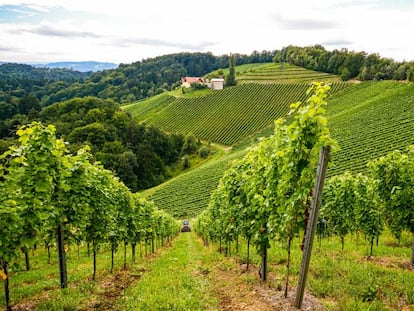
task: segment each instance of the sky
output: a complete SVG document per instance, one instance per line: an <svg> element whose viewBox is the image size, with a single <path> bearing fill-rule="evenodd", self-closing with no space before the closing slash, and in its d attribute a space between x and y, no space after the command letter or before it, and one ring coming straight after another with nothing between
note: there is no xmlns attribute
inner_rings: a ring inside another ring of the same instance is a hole
<svg viewBox="0 0 414 311"><path fill-rule="evenodd" d="M414 61L414 0L255 0L207 0L203 1L157 0L144 1L134 0L36 0L0 0L0 61L24 63L36 63L62 61L100 61L118 63L129 63L152 57L179 52L210 52L216 55L235 53L249 54L254 51L277 50L289 45L307 46L321 44L328 50L345 48L355 51L364 51L399 61Z"/></svg>

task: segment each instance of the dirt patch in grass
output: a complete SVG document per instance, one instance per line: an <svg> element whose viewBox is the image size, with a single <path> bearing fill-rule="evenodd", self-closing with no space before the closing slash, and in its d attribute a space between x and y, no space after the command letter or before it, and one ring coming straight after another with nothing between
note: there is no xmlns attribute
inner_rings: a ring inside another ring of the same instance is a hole
<svg viewBox="0 0 414 311"><path fill-rule="evenodd" d="M284 298L284 290L279 290L271 287L275 280L275 276L269 273L267 282L264 282L259 279L258 268L252 265L246 271L246 265L237 263L233 258L227 258L227 264L220 264L213 267L209 273L216 293L220 300L220 306L221 310L255 310L259 311L272 310L296 311L298 310L294 305L296 293L296 289L293 288L289 289L288 298ZM306 292L303 302L301 310L311 311L309 310L320 311L325 310L321 302L315 297Z"/></svg>
<svg viewBox="0 0 414 311"><path fill-rule="evenodd" d="M257 271L257 267L251 266L247 271L245 265L241 265L231 258L227 259L230 264L221 264L214 267L211 272L211 276L216 293L220 300L220 306L221 310L256 310L260 311L269 310L298 310L293 306L294 300L283 298L283 291L278 291L269 287L269 283L260 281ZM323 310L322 305L312 296L305 296L305 301L303 310ZM290 296L294 297L294 293L289 293ZM309 305L313 308L308 308Z"/></svg>
<svg viewBox="0 0 414 311"><path fill-rule="evenodd" d="M145 269L140 270L131 272L132 271L121 269L114 274L108 276L98 284L98 291L99 301L91 301L86 307L80 310L114 310L114 305L122 294L125 289L130 286L136 281L140 279L142 275L145 271Z"/></svg>
<svg viewBox="0 0 414 311"><path fill-rule="evenodd" d="M414 271L414 270L409 261L401 259L401 257L377 256L372 256L368 257L363 257L360 261L360 262L367 261L374 263L382 267L386 268L403 269L410 270Z"/></svg>
<svg viewBox="0 0 414 311"><path fill-rule="evenodd" d="M99 271L95 282L90 275L75 282L69 282L69 288L81 288L86 285L84 294L88 296L87 302L76 310L86 311L95 310L115 310L115 305L125 289L130 286L135 282L140 280L141 276L146 272L145 268L135 266L128 269L123 269L115 270L113 275L106 271ZM57 295L60 290L59 286L44 287L41 294L31 297L13 305L12 308L15 311L28 311L37 310L38 305L52 300L56 300ZM167 251L171 246L171 242L167 242L165 246L160 249L154 254L149 254L145 257L146 263L156 259L163 253ZM81 300L77 303L83 303ZM87 284L94 283L90 286Z"/></svg>

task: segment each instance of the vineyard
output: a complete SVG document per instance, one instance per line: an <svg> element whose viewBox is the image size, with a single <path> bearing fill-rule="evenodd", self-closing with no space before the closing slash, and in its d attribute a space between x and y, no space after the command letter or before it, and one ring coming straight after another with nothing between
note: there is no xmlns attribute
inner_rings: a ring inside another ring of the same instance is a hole
<svg viewBox="0 0 414 311"><path fill-rule="evenodd" d="M332 97L329 101L328 116L333 137L338 141L341 151L334 155L334 165L330 170L329 175L337 174L347 170L358 172L364 171L368 160L378 158L395 149L404 149L407 145L414 144L414 85L397 82L385 81L381 82L370 82L358 84L344 92Z"/></svg>
<svg viewBox="0 0 414 311"><path fill-rule="evenodd" d="M228 167L231 160L240 157L245 151L239 151L230 155L195 169L155 188L151 190L151 194L146 197L150 200L154 201L157 207L171 214L175 217L179 219L195 217L207 206L211 192L215 189L217 182ZM147 196L144 191L143 195Z"/></svg>
<svg viewBox="0 0 414 311"><path fill-rule="evenodd" d="M94 161L87 146L74 155L68 152L66 143L55 136L55 128L35 122L18 130L18 144L0 156L0 265L0 277L4 284L4 294L0 292L0 306L12 306L19 310L83 310L192 309L227 308L223 303L231 297L218 288L230 282L231 273L241 276L244 283L265 285L282 302L293 295L299 276L309 213L314 197L315 174L320 149L332 150L319 220L316 230L317 238L308 280L308 292L329 310L414 310L414 134L414 84L390 81L374 81L351 84L337 81L337 77L285 64L252 64L238 67L239 85L203 96L178 96L179 92L160 94L147 100L122 107L139 122L145 122L171 132L192 133L198 138L222 145L219 152L165 183L141 193L133 193L110 172ZM181 225L177 219L189 219L199 238L193 233L176 237ZM331 86L313 82L309 93L307 82L319 79L334 81ZM249 293L259 293L258 287L250 287Z"/></svg>
<svg viewBox="0 0 414 311"><path fill-rule="evenodd" d="M134 116L138 116L140 121L143 121L153 115L157 111L161 109L175 100L175 97L171 96L166 93L161 94L157 95L146 100L131 104L121 107L127 112Z"/></svg>
<svg viewBox="0 0 414 311"><path fill-rule="evenodd" d="M162 110L145 120L148 124L152 124L168 132L178 132L183 134L192 133L201 139L226 145L231 145L252 134L272 124L276 118L286 115L292 102L303 101L307 98L306 92L308 85L303 83L283 84L267 84L248 83L229 88L219 92L215 92L208 96L196 98L178 98ZM349 86L349 83L333 83L331 93L333 94Z"/></svg>
<svg viewBox="0 0 414 311"><path fill-rule="evenodd" d="M314 81L336 82L340 81L339 77L335 75L322 72L314 71L293 65L287 64L274 63L266 64L266 63L261 66L250 68L246 70L238 70L236 79L240 83L310 83Z"/></svg>
<svg viewBox="0 0 414 311"><path fill-rule="evenodd" d="M338 142L341 149L333 155L333 163L328 170L328 175L340 174L345 170L364 171L367 161L381 156L394 149L403 149L410 144L414 144L414 109L412 109L414 102L414 86L410 84L383 81L385 82L366 82L354 85L328 98L327 115L332 135ZM237 151L229 154L230 158L224 157L217 162L215 161L207 164L206 168L201 167L158 187L151 196L160 208L167 211L172 210L174 214L180 217L189 217L206 208L211 191L216 187L222 173L232 160L242 157L244 153L238 151L243 150L251 143L257 144L257 139L249 138L239 142ZM266 136L273 133L273 127L266 129L263 134L257 133L255 137ZM358 103L354 99L358 97ZM182 187L187 188L184 192ZM192 187L187 187L188 183Z"/></svg>
<svg viewBox="0 0 414 311"><path fill-rule="evenodd" d="M250 256L249 246L253 245L261 257L259 276L266 282L268 271L268 250L274 240L279 241L281 250L286 252L285 258L286 266L283 283L284 297L288 297L292 283L292 273L297 274L299 270L292 267L292 247L295 240L299 239L299 247L303 252L303 258L313 250L308 242L308 233L313 234L317 229L320 240L329 236L340 237L342 254L344 254L346 236L358 231L369 244L368 260L372 259L375 239L381 239L386 228L392 233L396 240L400 240L404 232L412 235L412 249L411 258L406 268L407 259L400 259L403 266L398 272L408 277L414 265L414 211L412 207L414 202L414 144L403 151L395 151L383 157L369 162L369 172L365 175L359 174L354 176L349 173L335 176L328 180L321 212L320 222L312 221L310 214L314 212L321 200L318 196L318 187L314 185L316 166L320 172L321 165L318 161L318 153L328 159L329 149L336 150L336 141L331 138L325 117L326 110L321 108L325 105L327 86L316 84L312 86L315 95L311 96L306 105L292 104L292 118L288 124L283 118L276 121L275 135L263 140L256 146L248 151L243 158L233 163L220 180L218 187L213 191L207 209L203 211L196 221L198 232L206 244L215 243L227 256L231 254L231 244L239 244L239 238L247 243L247 268ZM385 286L376 280L382 276L372 269L373 280L368 289L360 292L356 297L351 293L346 305L350 306L352 298L360 300L357 310L387 307L391 304L380 292L386 292ZM391 301L394 308L413 304L412 285L399 281L403 290L400 301ZM299 281L296 294L295 307L300 308L303 302L299 297ZM303 279L303 260L300 273L295 279ZM382 273L396 273L385 268ZM333 265L341 266L334 260Z"/></svg>
<svg viewBox="0 0 414 311"><path fill-rule="evenodd" d="M92 280L96 278L98 250L104 245L109 246L112 256L111 272L114 267L114 251L123 244L125 261L127 244L131 246L134 258L136 245L150 245L154 253L155 244L166 244L179 230L180 226L170 214L158 210L152 202L148 202L137 194L132 194L126 186L100 165L90 161L91 157L87 148L79 150L76 155L69 154L64 141L56 138L54 126L50 125L46 127L39 123L34 122L29 126L18 129L19 145L11 148L0 156L0 188L2 195L0 199L0 226L2 230L0 237L0 276L4 281L4 298L7 310L11 310L10 305L10 298L14 293L9 291L9 270L14 270L11 264L18 257L20 249L25 254L26 270L30 270L29 250L34 249L36 245L43 245L48 249L50 261L50 248L54 246L56 240L59 263L59 276L61 288L68 288L68 276L66 254L68 244L77 245L87 243L93 255L93 266Z"/></svg>

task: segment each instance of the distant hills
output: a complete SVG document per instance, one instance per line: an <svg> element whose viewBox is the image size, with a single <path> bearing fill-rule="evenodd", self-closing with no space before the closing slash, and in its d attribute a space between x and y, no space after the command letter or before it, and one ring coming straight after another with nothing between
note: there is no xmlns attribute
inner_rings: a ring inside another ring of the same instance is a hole
<svg viewBox="0 0 414 311"><path fill-rule="evenodd" d="M58 68L65 68L70 69L81 72L86 72L90 71L94 72L99 71L110 69L115 69L119 66L117 64L108 62L86 61L75 62L67 61L65 62L55 62L43 64L39 64L33 65L37 67Z"/></svg>

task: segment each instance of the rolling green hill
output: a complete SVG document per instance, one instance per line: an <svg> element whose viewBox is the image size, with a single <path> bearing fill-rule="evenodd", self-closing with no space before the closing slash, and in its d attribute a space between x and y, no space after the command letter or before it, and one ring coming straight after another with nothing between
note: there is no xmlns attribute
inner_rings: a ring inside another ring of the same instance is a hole
<svg viewBox="0 0 414 311"><path fill-rule="evenodd" d="M291 103L306 100L306 91L310 85L303 83L269 83L265 84L253 83L245 83L235 87L226 88L221 91L213 92L205 96L191 98L179 97L172 101L171 96L163 95L152 100L155 102L143 101L123 108L128 111L137 119L156 126L167 132L178 132L185 135L191 132L201 139L226 145L232 145L254 133L272 124L274 120L286 114ZM349 86L349 83L339 82L332 84L331 94Z"/></svg>
<svg viewBox="0 0 414 311"><path fill-rule="evenodd" d="M410 144L414 144L414 84L390 81L366 82L354 85L339 92L328 99L328 118L332 134L339 142L341 150L333 156L333 164L328 171L329 175L339 174L345 170L363 171L367 162L395 149L402 149ZM196 215L207 206L210 193L216 186L221 175L228 166L231 160L243 156L245 143L240 142L241 147L218 160L209 163L159 186L151 193L150 198L154 200L159 208L169 211L175 216L182 218L189 218ZM263 136L270 135L272 131L269 127L263 130ZM260 137L261 133L256 133L255 137ZM253 138L245 140L252 143Z"/></svg>
<svg viewBox="0 0 414 311"><path fill-rule="evenodd" d="M333 97L329 102L328 117L332 134L337 140L342 150L333 157L334 165L330 170L331 175L348 170L356 172L363 171L368 160L378 158L395 149L401 149L410 144L414 144L414 84L391 81L384 81L380 82L367 82L361 83Z"/></svg>
<svg viewBox="0 0 414 311"><path fill-rule="evenodd" d="M335 82L339 82L340 78L336 75L307 69L286 63L282 64L278 63L264 63L262 66L248 67L243 71L242 68L238 69L238 73L236 77L239 83L309 83L315 81Z"/></svg>

